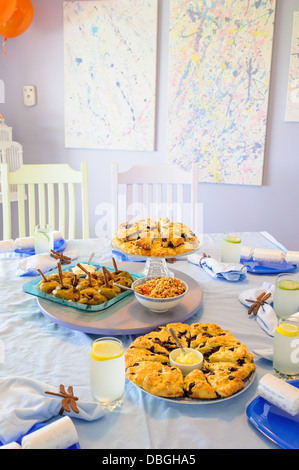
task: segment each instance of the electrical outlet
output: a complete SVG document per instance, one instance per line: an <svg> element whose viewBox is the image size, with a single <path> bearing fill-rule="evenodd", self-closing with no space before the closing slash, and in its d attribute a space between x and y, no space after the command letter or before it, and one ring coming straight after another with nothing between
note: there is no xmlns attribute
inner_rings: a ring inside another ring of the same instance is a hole
<svg viewBox="0 0 299 470"><path fill-rule="evenodd" d="M36 103L36 87L33 85L24 85L23 88L23 93L24 105L29 106L34 106Z"/></svg>

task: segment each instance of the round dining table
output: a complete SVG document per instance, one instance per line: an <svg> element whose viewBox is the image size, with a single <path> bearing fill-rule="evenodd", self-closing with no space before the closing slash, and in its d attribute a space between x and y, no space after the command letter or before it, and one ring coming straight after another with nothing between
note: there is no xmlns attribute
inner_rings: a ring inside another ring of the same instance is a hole
<svg viewBox="0 0 299 470"><path fill-rule="evenodd" d="M135 338L163 324L180 321L189 325L196 322L215 323L225 330L229 331L253 352L273 348L273 338L258 323L255 315L248 315L248 308L239 301L239 295L249 289L259 288L264 282L274 284L276 273L247 271L245 276L236 282L220 278L214 278L199 265L191 263L186 255L166 264L176 277L189 280L191 287L190 298L174 312L160 313L149 312L144 316L144 312L132 294L115 304L110 312L104 312L105 321L96 323L94 319L84 321L84 311L75 315L59 313L59 306L24 292L23 285L38 278L33 276L20 276L18 272L19 255L10 253L0 255L0 377L28 377L58 388L60 384L73 387L75 395L83 400L92 400L89 382L89 363L90 345L95 338L107 335L117 336L123 343L126 350ZM248 410L251 404L258 396L258 382L265 374L273 373L273 361L255 353L256 371L248 387L226 400L198 401L167 400L147 393L126 379L123 404L120 408L106 412L102 418L92 421L72 418L78 433L80 449L125 450L168 451L212 449L279 449L280 445L266 435L249 419ZM119 267L141 274L145 265L144 260L126 260L116 252L112 251L111 240L104 238L95 238L86 240L66 240L65 252L79 250L76 262L85 263L94 251L93 262L111 266L113 255ZM281 250L281 245L266 232L242 232L242 245L254 248ZM198 252L220 261L223 233L203 234Z"/></svg>

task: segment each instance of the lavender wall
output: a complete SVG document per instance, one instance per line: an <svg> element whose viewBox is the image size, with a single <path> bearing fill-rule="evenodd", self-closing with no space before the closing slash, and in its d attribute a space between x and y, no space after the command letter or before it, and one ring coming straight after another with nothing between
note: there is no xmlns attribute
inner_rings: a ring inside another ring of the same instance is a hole
<svg viewBox="0 0 299 470"><path fill-rule="evenodd" d="M88 161L89 171L91 236L101 236L102 215L98 213L102 203L110 201L110 164L117 161L121 170L129 168L132 164L159 163L164 162L166 157L167 83L167 61L169 0L159 0L159 17L156 151L152 152L140 152L70 149L64 148L64 90L63 61L63 0L32 0L35 14L32 26L22 35L6 42L6 56L0 52L0 77L5 83L5 104L0 104L0 112L4 115L6 123L13 127L13 138L22 144L25 163L66 162L78 170L82 161ZM259 187L205 183L199 185L200 200L204 208L204 232L243 231L268 231L290 250L299 250L299 145L299 123L284 122L292 30L293 12L299 9L299 0L277 0L270 93L263 186ZM37 105L31 108L23 105L22 87L26 84L34 84L37 88Z"/></svg>

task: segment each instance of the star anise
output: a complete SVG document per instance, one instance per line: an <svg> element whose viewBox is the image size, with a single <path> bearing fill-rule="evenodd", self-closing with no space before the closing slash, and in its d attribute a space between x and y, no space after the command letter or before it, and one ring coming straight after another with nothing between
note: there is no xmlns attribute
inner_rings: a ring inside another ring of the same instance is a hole
<svg viewBox="0 0 299 470"><path fill-rule="evenodd" d="M252 303L248 311L248 315L249 315L253 312L254 315L256 315L259 309L262 305L267 304L266 300L271 296L271 293L266 294L264 291L263 293L258 296L256 300L246 299L245 300Z"/></svg>
<svg viewBox="0 0 299 470"><path fill-rule="evenodd" d="M61 384L59 388L60 392L61 393L58 393L47 391L44 393L60 397L62 398L62 406L59 412L60 415L62 415L63 411L70 412L70 407L75 413L79 413L79 410L76 404L78 397L74 396L73 391L73 387L71 386L68 387L66 393L64 385Z"/></svg>

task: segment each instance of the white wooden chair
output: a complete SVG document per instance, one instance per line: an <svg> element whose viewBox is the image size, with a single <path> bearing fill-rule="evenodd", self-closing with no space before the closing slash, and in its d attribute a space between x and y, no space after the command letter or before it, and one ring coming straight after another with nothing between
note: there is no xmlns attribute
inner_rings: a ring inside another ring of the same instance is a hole
<svg viewBox="0 0 299 470"><path fill-rule="evenodd" d="M112 207L113 211L112 234L114 234L117 228L120 223L141 218L150 218L155 220L161 217L169 217L170 220L178 221L186 224L195 231L201 230L201 216L198 201L198 163L193 164L191 172L185 171L174 165L163 164L159 165L134 165L129 170L122 172L118 172L118 163L112 163Z"/></svg>
<svg viewBox="0 0 299 470"><path fill-rule="evenodd" d="M87 163L81 163L81 171L73 170L68 164L32 164L24 165L14 173L10 171L7 163L0 165L3 199L3 240L10 239L12 234L11 219L11 207L9 195L11 185L16 185L18 189L18 232L17 237L33 236L35 225L39 223L41 224L48 223L52 225L53 229L59 230L64 238L69 239L75 239L75 215L77 211L76 205L75 184L81 184L82 218L82 238L89 238L89 213ZM25 204L24 197L27 186L28 207L25 208ZM66 220L68 220L68 232L66 232ZM68 202L68 216L67 218L66 201ZM55 212L58 207L58 216L56 219ZM65 197L67 187L68 198ZM55 222L58 218L58 224Z"/></svg>

